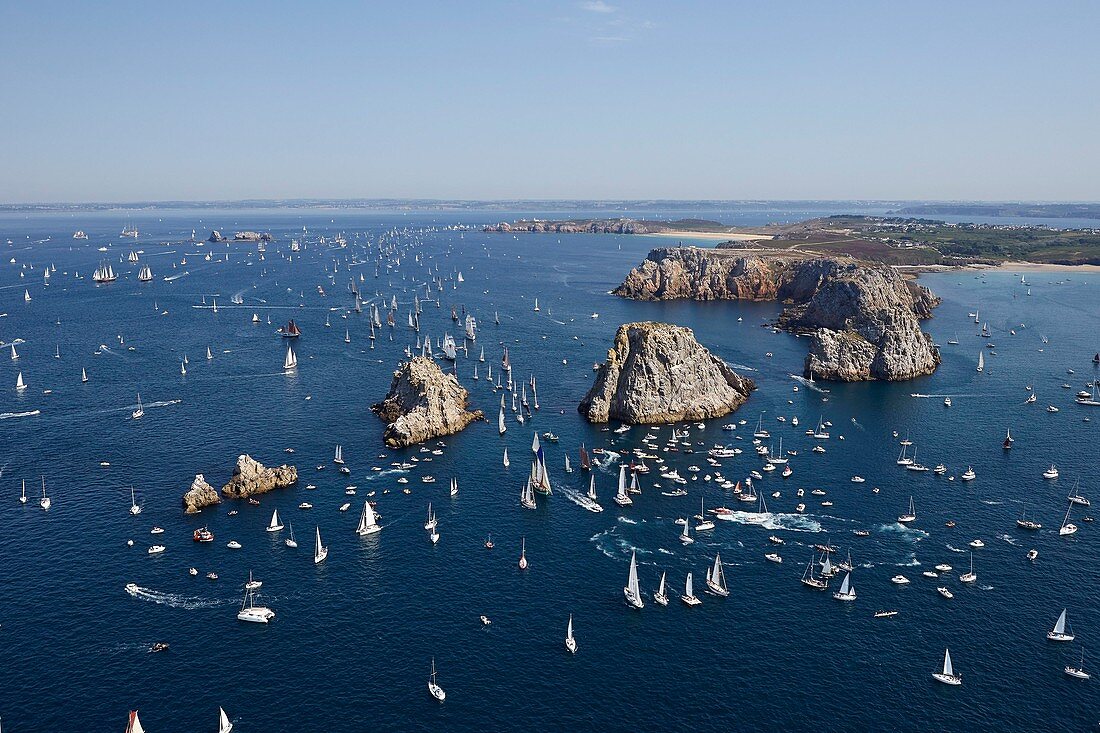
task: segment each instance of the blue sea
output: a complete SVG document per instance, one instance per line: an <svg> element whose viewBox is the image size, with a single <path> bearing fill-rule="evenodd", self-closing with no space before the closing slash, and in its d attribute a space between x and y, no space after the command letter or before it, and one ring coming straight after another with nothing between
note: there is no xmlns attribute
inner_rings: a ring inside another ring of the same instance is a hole
<svg viewBox="0 0 1100 733"><path fill-rule="evenodd" d="M806 340L765 328L782 307L774 303L631 302L607 294L664 237L487 233L476 227L539 212L358 212L342 210L150 210L0 215L0 718L6 731L122 731L136 708L147 731L214 730L221 705L240 731L727 730L807 731L1082 730L1100 721L1098 686L1062 674L1070 662L1100 673L1100 528L1075 507L1076 535L1058 536L1072 486L1100 502L1100 409L1075 405L1072 396L1094 378L1100 276L1072 272L1001 272L928 274L919 280L944 299L925 327L942 346L943 364L934 375L904 383L798 385ZM760 387L735 415L688 429L695 453L660 453L688 481L684 498L661 496L672 486L652 471L629 509L611 503L618 465L606 461L595 472L603 513L588 513L570 498L587 487L587 473L563 471L566 454L576 466L579 445L629 451L650 431L666 443L670 427L618 434L584 423L576 409L619 324L640 319L681 324ZM414 295L435 281L421 317L422 335L461 334L450 307L475 315L480 335L456 364L459 379L491 420L444 439L443 453L384 449L381 422L371 412L417 335L403 326ZM708 476L705 449L723 443L745 451L719 469L734 481L761 467L751 442L758 419L795 455L788 480L774 472L757 483L773 514L764 526L725 521L684 548L675 519L708 507L746 508ZM198 472L220 488L243 452L269 464L296 464L298 486L185 516L179 499ZM536 377L540 408L525 426L508 410L508 432L496 434L498 398L484 376L508 346L517 382ZM798 582L818 542L852 556L857 601L843 604ZM544 442L555 492L531 512L518 506L534 431L555 433L561 442ZM690 570L700 591L705 569L720 550L731 595L690 608L676 601ZM367 315L351 312L353 277L368 304L399 300L397 329L382 328L371 350ZM278 614L266 627L236 620L249 570L264 583L258 598ZM214 229L270 231L275 237L261 262L255 243L201 244L183 241ZM756 224L832 212L730 211L713 214L731 223ZM286 346L275 329L292 317L302 328L296 373L281 370ZM385 529L366 539L354 534L363 500L373 490ZM946 476L907 473L894 463L908 435L922 464L948 466ZM645 609L625 607L622 593L632 552L638 556ZM276 507L302 545L292 550L264 527ZM1064 607L1077 639L1060 645L1044 638ZM933 682L948 646L962 687ZM821 420L833 423L824 455L803 432ZM448 698L439 704L425 690L432 658ZM104 260L121 274L117 282L96 286L90 274ZM438 513L440 541L433 547L423 527L429 501ZM662 609L650 599L664 570L674 602ZM315 526L331 549L324 564L311 561ZM895 522L912 496L919 519L907 528ZM380 238L406 253L378 265ZM562 643L571 613L579 650L571 656ZM969 315L977 309L992 331L992 350ZM340 443L352 475L340 476L331 460ZM191 532L206 524L218 541L196 545ZM1032 534L1014 525L1024 512L1044 526ZM940 562L955 568L938 581L920 575ZM961 584L974 539L975 584ZM43 477L53 505L47 513L36 505ZM126 223L139 227L138 241L117 236ZM391 464L416 457L416 468L400 473ZM144 512L129 516L131 485ZM154 282L137 282L141 265L152 267ZM1062 473L1054 482L1040 476L1054 462ZM1009 452L1000 446L1008 428L1017 442ZM517 568L522 539L530 567ZM140 392L146 415L131 419ZM25 479L30 502L17 501ZM957 480L971 466L977 480Z"/></svg>

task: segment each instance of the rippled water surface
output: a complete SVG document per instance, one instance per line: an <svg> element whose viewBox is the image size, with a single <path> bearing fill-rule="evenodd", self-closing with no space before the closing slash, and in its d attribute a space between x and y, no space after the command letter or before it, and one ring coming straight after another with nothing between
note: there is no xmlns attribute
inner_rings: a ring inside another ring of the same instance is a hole
<svg viewBox="0 0 1100 733"><path fill-rule="evenodd" d="M1099 409L1074 405L1073 394L1096 377L1098 276L1030 273L1031 295L1013 272L949 273L921 277L944 301L925 326L943 346L943 365L934 376L899 384L826 385L828 394L797 385L806 342L760 326L779 311L779 304L623 301L606 294L662 238L589 235L504 235L442 230L518 215L266 211L114 213L0 217L0 342L17 344L0 352L0 711L6 731L119 730L136 707L148 731L215 730L217 706L225 706L240 731L607 729L611 730L1078 730L1097 722L1097 683L1068 679L1061 668L1095 647L1100 660L1097 526L1076 509L1077 534L1058 537L1071 486L1097 501ZM631 509L610 502L617 468L609 461L594 472L605 512L589 513L569 498L587 486L587 474L562 470L581 442L621 450L639 445L645 427L620 436L583 423L575 409L620 322L651 319L678 323L760 385L727 432L724 418L690 430L696 453L660 453L689 480L686 498L661 496L670 483L651 472ZM424 307L422 333L438 338L453 327L450 306L474 313L482 329L456 369L475 406L494 417L500 399L483 377L508 345L518 380L536 376L540 409L528 425L480 423L446 440L443 454L382 450L380 421L370 413L415 334L403 326L414 293L438 275L446 285ZM797 451L789 480L770 473L759 484L773 513L762 526L726 521L685 549L674 520L707 505L752 509L710 480L704 449L723 442L746 451L719 470L734 481L761 467L750 435L759 417L784 449ZM297 487L185 517L179 499L197 472L219 487L243 452L267 463L294 462L302 477ZM721 551L731 596L633 611L621 602L628 563L636 550L647 600L666 570L674 596ZM858 601L844 605L797 582L815 544L829 541L853 556ZM561 437L546 445L555 493L528 512L516 501L530 461L531 429ZM398 326L369 347L367 315L350 313L349 279L360 275L368 304L399 299ZM271 230L276 238L261 263L254 244L185 245L180 240L210 228ZM243 624L234 618L250 568L278 617L268 626ZM397 228L408 254L378 274L366 244ZM947 465L944 477L900 470L896 432L913 440L921 463ZM282 374L285 345L274 329L292 316L302 327L296 375ZM354 534L358 508L374 490L385 529L366 540ZM947 645L965 685L949 689L930 680ZM294 551L263 528L276 507L302 543ZM1053 645L1044 636L1065 606L1078 642ZM17 501L22 479L36 496L42 476L54 503L49 512ZM821 419L833 422L826 454L812 454L806 430ZM433 655L448 699L438 705L424 688ZM96 287L90 272L105 257L121 274L117 283ZM433 547L422 527L429 500L438 511L441 540ZM327 561L315 567L308 548L316 526L331 549ZM764 561L771 533L784 538L782 566ZM990 350L967 314L977 308L992 331ZM973 539L977 584L959 583ZM570 612L580 649L574 657L562 647ZM894 521L914 496L919 521L906 528ZM938 583L919 574L943 561L956 568ZM193 544L192 529L205 524L218 536L212 545ZM339 476L330 458L340 442L352 474ZM402 474L389 464L414 457L434 459ZM1023 512L1044 524L1037 534L1015 528ZM137 243L116 236L128 220L143 232ZM307 249L288 262L290 238L303 236ZM762 224L778 215L745 213L738 222ZM131 484L145 512L127 515ZM152 266L155 282L136 282L140 264ZM318 242L346 231L348 249ZM974 482L950 481L970 465L978 474ZM1062 471L1057 482L1040 477L1053 461ZM805 488L806 514L795 513L797 488ZM531 567L516 568L523 536ZM155 640L171 643L167 653L146 653ZM906 588L888 582L899 571L913 580ZM120 261L130 249L141 251L138 266ZM139 391L147 414L130 419ZM168 546L160 557L145 554L154 541ZM901 611L892 620L872 617L886 607ZM936 595L937 583L953 589L953 601ZM460 481L458 497L446 496L450 477ZM1009 427L1016 447L1000 448ZM57 266L45 288L42 267ZM29 387L13 390L19 371Z"/></svg>

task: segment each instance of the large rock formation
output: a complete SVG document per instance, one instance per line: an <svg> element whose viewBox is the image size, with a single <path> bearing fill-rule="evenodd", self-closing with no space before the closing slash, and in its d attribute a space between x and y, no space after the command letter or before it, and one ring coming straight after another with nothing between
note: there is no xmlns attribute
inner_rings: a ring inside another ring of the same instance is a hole
<svg viewBox="0 0 1100 733"><path fill-rule="evenodd" d="M220 499L215 488L206 482L203 474L196 474L190 488L182 497L182 503L187 514L197 513L206 507L220 503Z"/></svg>
<svg viewBox="0 0 1100 733"><path fill-rule="evenodd" d="M221 488L223 496L234 498L245 498L270 491L274 489L287 487L297 482L298 477L296 468L285 464L275 467L268 468L248 455L239 455L231 480Z"/></svg>
<svg viewBox="0 0 1100 733"><path fill-rule="evenodd" d="M903 278L891 267L860 262L850 258L749 255L729 251L692 248L654 249L643 263L631 271L614 293L626 297L649 300L686 298L702 300L726 299L781 300L791 305L780 316L779 325L788 330L811 335L811 347L803 371L819 378L846 381L879 379L902 380L934 372L941 358L930 336L920 331L919 319L928 318L940 300L927 289Z"/></svg>
<svg viewBox="0 0 1100 733"><path fill-rule="evenodd" d="M718 417L729 413L744 403L755 386L752 380L739 376L724 362L699 343L690 329L665 323L642 322L621 325L606 360L599 368L594 384L580 404L579 410L590 422L605 422L612 419L634 424L664 423Z"/></svg>
<svg viewBox="0 0 1100 733"><path fill-rule="evenodd" d="M389 447L396 448L423 442L432 438L459 432L472 422L483 417L481 410L467 411L469 395L453 375L445 374L435 362L425 357L417 357L401 364L394 374L388 394L383 401L372 406L372 410L388 424L384 433L384 440Z"/></svg>

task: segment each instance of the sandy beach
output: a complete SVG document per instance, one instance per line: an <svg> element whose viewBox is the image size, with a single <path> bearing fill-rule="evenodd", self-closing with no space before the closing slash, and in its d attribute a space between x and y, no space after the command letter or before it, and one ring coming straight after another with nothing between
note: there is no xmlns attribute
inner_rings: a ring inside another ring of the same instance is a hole
<svg viewBox="0 0 1100 733"><path fill-rule="evenodd" d="M1062 265L1056 264L1007 261L995 266L978 267L974 269L991 269L1028 272L1065 272L1100 273L1100 265L1081 264L1077 265Z"/></svg>

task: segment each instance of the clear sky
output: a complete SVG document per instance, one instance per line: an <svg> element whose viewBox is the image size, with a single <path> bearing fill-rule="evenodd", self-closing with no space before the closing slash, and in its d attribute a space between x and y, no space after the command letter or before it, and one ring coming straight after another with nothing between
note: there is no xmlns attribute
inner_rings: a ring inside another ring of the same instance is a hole
<svg viewBox="0 0 1100 733"><path fill-rule="evenodd" d="M312 197L838 199L1100 200L1100 2L897 2L602 0L471 0L379 2L113 1L0 0L0 202Z"/></svg>

